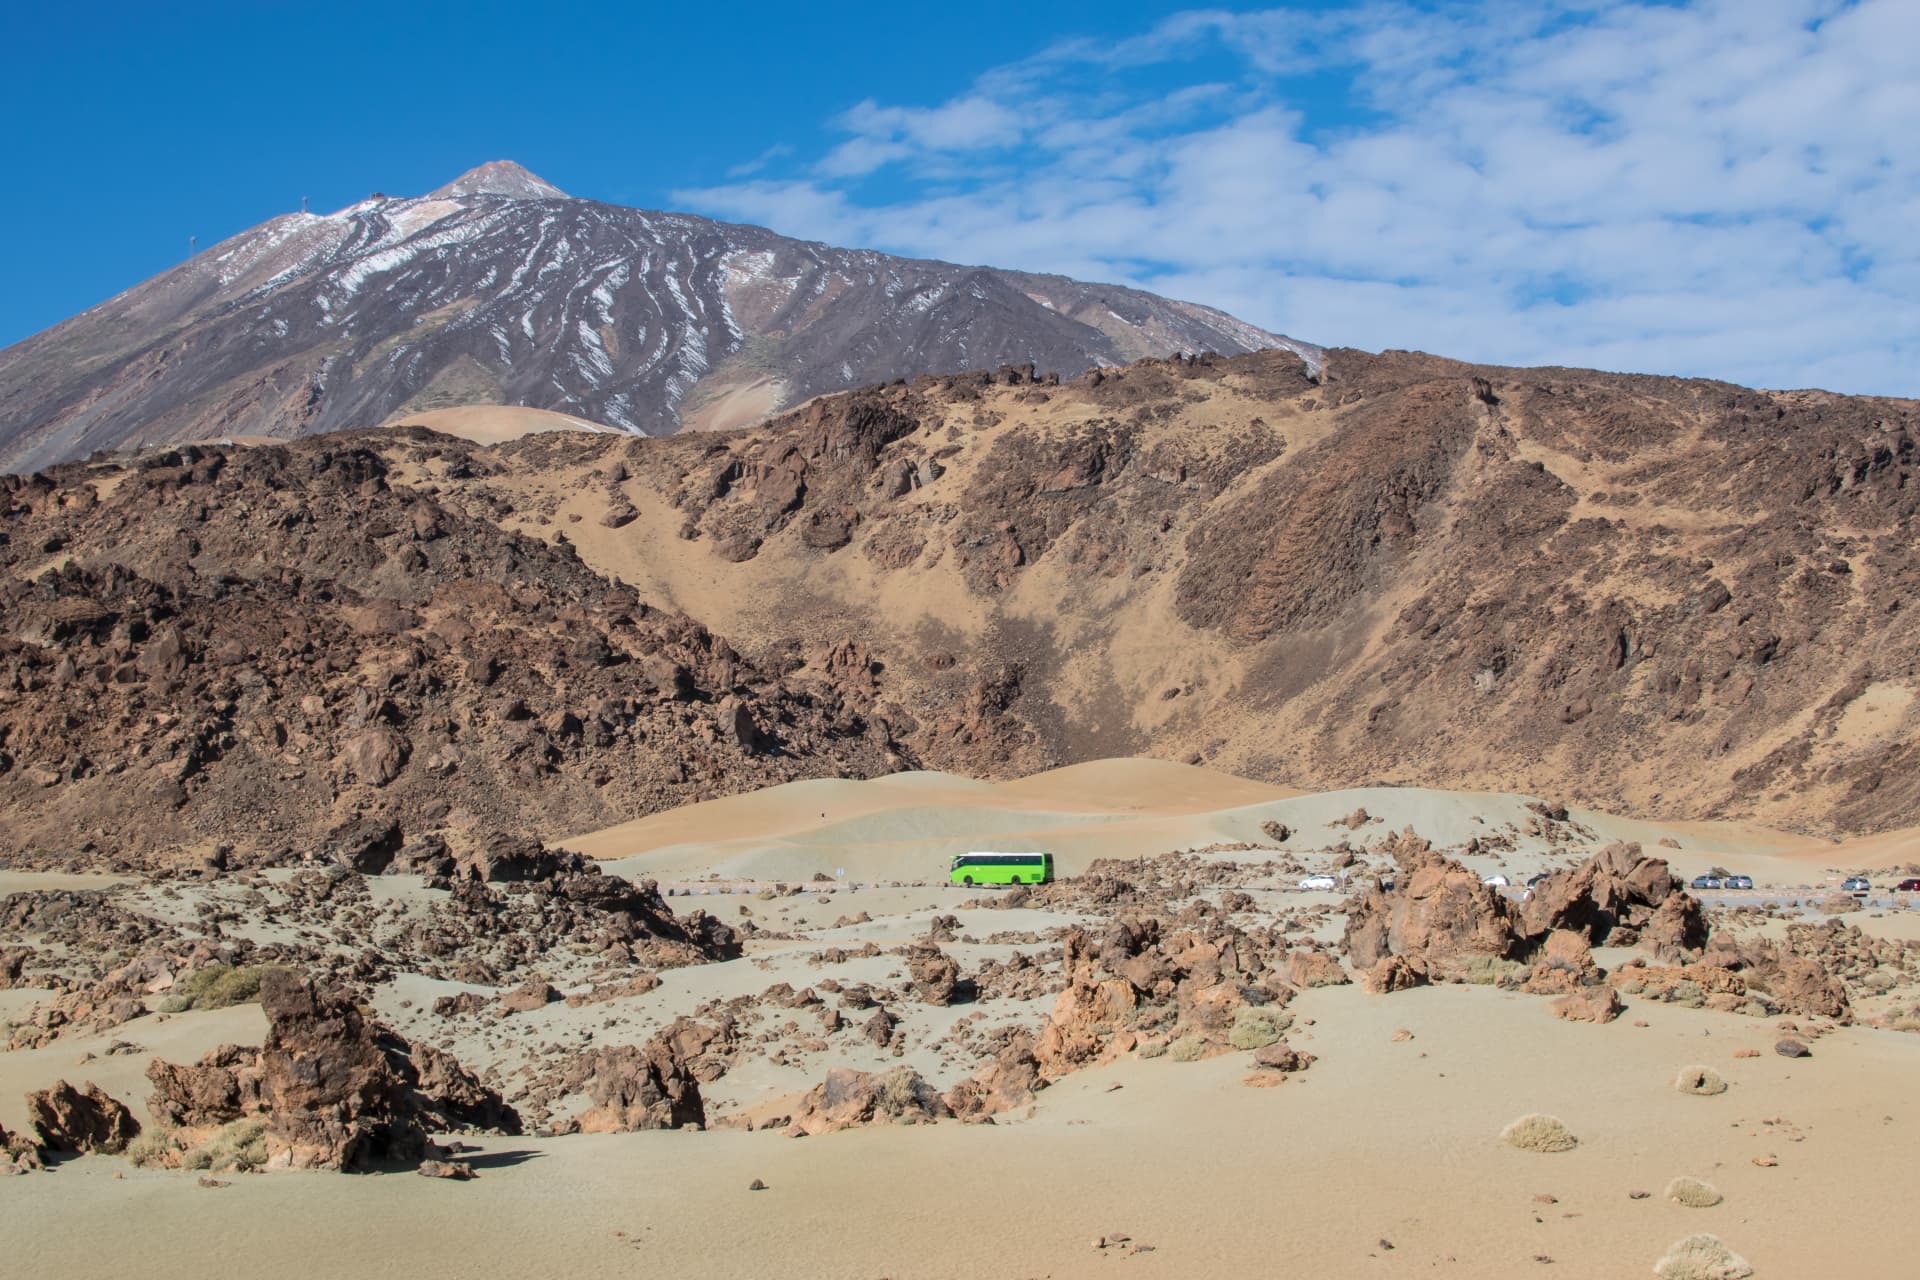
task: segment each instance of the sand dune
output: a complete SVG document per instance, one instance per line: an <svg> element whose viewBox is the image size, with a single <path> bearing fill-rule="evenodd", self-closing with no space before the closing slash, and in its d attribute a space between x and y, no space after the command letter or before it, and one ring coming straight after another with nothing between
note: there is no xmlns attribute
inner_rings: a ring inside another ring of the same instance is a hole
<svg viewBox="0 0 1920 1280"><path fill-rule="evenodd" d="M862 880L943 881L952 855L980 849L1043 849L1054 854L1060 875L1077 874L1098 857L1139 857L1219 845L1257 845L1303 856L1410 827L1438 843L1456 846L1496 834L1513 839L1513 850L1468 859L1481 870L1529 873L1548 864L1556 850L1587 849L1615 839L1658 845L1677 869L1690 877L1722 863L1781 887L1821 884L1823 868L1884 865L1910 855L1894 836L1842 846L1742 823L1655 823L1582 810L1570 811L1571 828L1552 836L1528 835L1540 819L1541 801L1526 795L1393 787L1358 788L1306 794L1196 767L1143 759L1114 759L1075 765L1007 783L984 782L935 772L905 773L871 781L811 780L689 806L599 831L556 836L559 843L601 860L615 873L681 880L710 876L756 880L803 880L820 873ZM1275 845L1267 827L1277 822L1292 832L1284 846Z"/></svg>
<svg viewBox="0 0 1920 1280"><path fill-rule="evenodd" d="M613 432L614 428L571 415L521 406L480 404L399 413L381 425L385 427L416 425L485 445L497 444L524 436L556 431Z"/></svg>

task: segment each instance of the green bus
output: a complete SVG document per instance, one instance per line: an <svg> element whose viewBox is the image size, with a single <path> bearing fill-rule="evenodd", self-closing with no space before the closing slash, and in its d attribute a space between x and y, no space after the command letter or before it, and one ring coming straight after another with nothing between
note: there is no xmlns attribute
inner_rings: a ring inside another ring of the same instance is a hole
<svg viewBox="0 0 1920 1280"><path fill-rule="evenodd" d="M979 884L1036 884L1050 882L1053 878L1052 854L1041 852L1005 853L976 852L955 856L950 863L950 883L968 886Z"/></svg>

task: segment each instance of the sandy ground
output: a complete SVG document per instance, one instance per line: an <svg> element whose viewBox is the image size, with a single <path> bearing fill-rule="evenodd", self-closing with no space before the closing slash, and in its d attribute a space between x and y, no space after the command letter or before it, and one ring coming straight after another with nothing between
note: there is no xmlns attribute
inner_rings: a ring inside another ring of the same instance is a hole
<svg viewBox="0 0 1920 1280"><path fill-rule="evenodd" d="M1443 987L1374 997L1348 986L1301 994L1290 1041L1320 1061L1274 1090L1243 1087L1248 1056L1125 1062L1072 1076L992 1126L881 1127L800 1140L735 1130L487 1140L473 1184L386 1175L230 1175L224 1188L95 1156L66 1163L53 1175L0 1180L8 1252L24 1275L203 1275L209 1254L308 1275L1074 1276L1108 1274L1642 1276L1672 1241L1701 1229L1723 1235L1767 1276L1904 1276L1914 1247L1920 1036L1856 1026L1819 1039L1808 1060L1773 1055L1774 1022L1629 999L1626 1016L1604 1027L1554 1021L1542 999L1485 988ZM1637 838L1690 876L1719 862L1757 877L1756 901L1816 902L1864 852L1736 824L1650 824L1579 811L1545 824L1532 797L1380 788L1307 795L1168 762L1120 759L997 784L942 774L790 784L565 839L618 873L655 875L677 891L670 904L758 926L742 960L663 971L657 990L601 1003L448 1021L427 1012L436 996L480 988L406 973L374 992L374 1016L509 1081L557 1052L640 1041L680 1013L744 997L743 1032L789 1047L743 1060L704 1090L712 1116L782 1105L837 1065L877 1071L905 1063L944 1089L979 1062L964 1042L1002 1025L1037 1026L1053 997L946 1006L899 1000L897 1053L848 1030L810 1048L781 1027L817 1014L759 1002L776 983L902 985L900 947L952 914L958 937L944 948L968 973L1020 951L1057 970L1059 926L1103 921L1064 910L994 910L987 895L943 884L948 853L974 847L1047 847L1069 875L1096 859L1209 848L1206 859L1267 866L1253 893L1263 911L1337 905L1342 895L1293 887L1347 849L1378 863L1373 848L1406 825L1446 846L1476 838L1509 846L1467 861L1513 878L1580 860L1611 838ZM139 1020L0 1057L0 1124L19 1125L24 1093L59 1078L98 1082L144 1117L148 1060L190 1061L222 1042L257 1043L265 1027L257 1005ZM1534 1109L1560 1115L1583 1142L1563 1156L1520 1154L1496 1141L1504 1123ZM121 905L184 924L208 896L244 891L220 882L119 888ZM427 911L442 895L400 878L369 881L372 906L384 912ZM1716 1182L1728 1200L1706 1211L1669 1204L1661 1189L1680 1173ZM1846 922L1895 940L1920 937L1920 911L1853 912ZM1718 1098L1684 1097L1669 1086L1677 1069L1699 1061L1733 1082ZM112 886L111 878L0 873L0 892ZM230 922L258 940L323 939L314 921L284 915L278 923ZM565 991L581 986L590 959L554 954L550 978ZM45 992L0 990L0 1021L20 1018ZM759 887L843 869L846 878L774 897ZM1307 914L1302 936L1337 939L1344 917ZM1154 1248L1131 1256L1090 1243L1117 1232ZM1873 847L1890 862L1906 860L1895 836Z"/></svg>
<svg viewBox="0 0 1920 1280"><path fill-rule="evenodd" d="M614 428L570 415L521 406L501 405L467 405L434 410L403 412L388 420L383 426L417 425L482 444L496 444L528 435L554 431L613 432Z"/></svg>
<svg viewBox="0 0 1920 1280"><path fill-rule="evenodd" d="M1538 1000L1477 988L1441 988L1372 999L1350 989L1310 993L1294 1006L1311 1017L1315 1069L1274 1090L1242 1088L1243 1059L1130 1062L1076 1076L1044 1094L1034 1118L985 1127L881 1128L795 1141L768 1133L666 1133L490 1143L476 1182L459 1185L405 1176L239 1176L222 1189L96 1157L0 1189L9 1217L37 1225L8 1244L24 1275L198 1277L209 1254L244 1260L249 1271L345 1276L575 1275L831 1276L1410 1275L1614 1277L1645 1274L1671 1241L1703 1229L1724 1236L1766 1276L1905 1276L1917 1238L1910 1211L1920 1178L1910 1157L1920 1116L1911 1099L1920 1039L1854 1029L1822 1040L1814 1059L1732 1059L1734 1048L1761 1046L1768 1028L1737 1016L1640 1005L1604 1028L1554 1022ZM1559 1115L1583 1141L1576 1151L1548 1156L1514 1152L1495 1140L1505 1122L1534 1109ZM1720 1098L1689 1098L1670 1089L1673 1072L1694 1061L1716 1066L1733 1084ZM1728 1198L1712 1210L1683 1209L1660 1193L1680 1173L1712 1180ZM1090 1247L1094 1237L1120 1232L1155 1248L1124 1259Z"/></svg>
<svg viewBox="0 0 1920 1280"><path fill-rule="evenodd" d="M974 850L1047 849L1062 875L1077 874L1098 857L1138 857L1221 844L1259 845L1305 856L1363 844L1409 826L1437 844L1461 845L1476 837L1510 836L1513 850L1466 859L1480 871L1520 877L1576 859L1611 840L1632 840L1658 852L1689 878L1718 866L1754 877L1757 888L1810 892L1835 888L1850 871L1881 871L1920 860L1920 828L1838 844L1740 822L1656 823L1574 808L1565 826L1546 836L1526 834L1538 817L1536 796L1376 786L1308 794L1191 766L1153 760L1121 759L1079 764L1011 782L990 783L938 772L905 773L871 781L811 780L693 805L596 832L549 832L549 839L603 861L611 872L678 882L707 877L756 881L802 880L843 871L849 881L942 882L950 856ZM1264 829L1274 822L1293 831L1285 846L1276 846ZM1356 828L1344 823L1361 810L1368 819Z"/></svg>

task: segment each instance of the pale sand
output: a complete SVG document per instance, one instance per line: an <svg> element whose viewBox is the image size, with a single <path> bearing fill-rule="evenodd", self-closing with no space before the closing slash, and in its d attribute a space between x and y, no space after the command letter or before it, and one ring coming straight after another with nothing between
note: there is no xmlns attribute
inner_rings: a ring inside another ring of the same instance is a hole
<svg viewBox="0 0 1920 1280"><path fill-rule="evenodd" d="M1346 843L1365 846L1407 826L1440 845L1460 846L1477 836L1511 835L1517 848L1467 859L1482 873L1527 874L1583 856L1609 840L1632 840L1663 856L1688 878L1720 865L1752 875L1764 887L1807 890L1837 886L1841 867L1899 862L1907 855L1898 834L1843 846L1742 823L1658 823L1574 809L1572 838L1558 841L1523 834L1538 817L1535 796L1374 786L1307 794L1178 763L1128 758L1084 763L1010 782L990 783L942 773L905 773L871 781L816 780L696 804L592 833L550 833L554 841L605 862L614 873L682 881L708 876L752 880L803 880L844 870L849 880L943 881L950 856L974 850L1047 849L1061 875L1077 874L1098 857L1130 858L1221 844L1255 845L1306 858ZM1285 846L1274 846L1268 823L1281 823L1293 832ZM1342 824L1360 809L1371 819L1356 829ZM1219 855L1244 859L1269 856L1257 850Z"/></svg>
<svg viewBox="0 0 1920 1280"><path fill-rule="evenodd" d="M64 1078L79 1086L90 1080L128 1104L144 1123L146 1116L144 1100L151 1088L145 1074L150 1061L157 1056L173 1062L194 1062L210 1050L228 1043L259 1044L268 1025L258 1003L174 1015L152 1014L126 1022L101 1035L63 1037L43 1049L0 1052L0 1124L11 1130L23 1126L25 1119L24 1095ZM108 1055L106 1050L118 1040L141 1046L141 1052ZM0 1002L0 1019L20 1011ZM0 1202L4 1202L6 1186L15 1184L0 1183ZM79 1061L87 1052L96 1055L92 1061ZM21 994L0 991L0 997Z"/></svg>
<svg viewBox="0 0 1920 1280"><path fill-rule="evenodd" d="M403 412L380 424L385 427L416 425L485 445L498 444L524 436L555 431L581 431L598 434L613 433L616 429L590 420L551 411L511 405L466 405L432 410Z"/></svg>
<svg viewBox="0 0 1920 1280"><path fill-rule="evenodd" d="M1770 1044L1768 1023L1636 1002L1626 1019L1602 1028L1553 1021L1541 1000L1482 988L1439 988L1371 998L1351 989L1307 993L1293 1007L1316 1025L1292 1038L1322 1060L1277 1090L1242 1088L1243 1054L1186 1066L1162 1059L1087 1071L1046 1092L1032 1120L857 1131L797 1141L766 1133L668 1133L488 1142L479 1180L463 1185L400 1175L286 1174L232 1177L229 1188L201 1189L192 1174L153 1174L95 1157L0 1188L8 1219L36 1224L7 1242L21 1275L202 1277L217 1257L252 1272L329 1276L898 1276L1289 1275L1642 1276L1672 1241L1699 1230L1722 1235L1767 1277L1909 1275L1916 1172L1911 1082L1920 1068L1920 1038L1854 1029L1819 1040L1814 1059L1732 1058L1734 1048ZM1534 1109L1560 1116L1582 1140L1576 1151L1551 1157L1515 1152L1496 1141L1505 1122ZM1727 1202L1696 1211L1665 1202L1660 1189L1683 1172L1715 1181ZM1669 1086L1676 1069L1694 1061L1715 1066L1733 1085L1718 1098L1683 1097ZM1124 1260L1091 1249L1093 1237L1121 1231L1156 1249Z"/></svg>

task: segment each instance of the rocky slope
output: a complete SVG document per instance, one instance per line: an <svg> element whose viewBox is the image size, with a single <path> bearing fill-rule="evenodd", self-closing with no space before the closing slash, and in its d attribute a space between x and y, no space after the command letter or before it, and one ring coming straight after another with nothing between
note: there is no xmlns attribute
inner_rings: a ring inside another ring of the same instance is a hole
<svg viewBox="0 0 1920 1280"><path fill-rule="evenodd" d="M419 199L375 196L331 215L288 214L213 247L188 262L0 353L0 470L23 472L118 445L250 435L281 437L379 424L396 414L474 401L559 410L629 431L663 435L684 426L741 425L820 393L918 373L1028 360L1069 375L1146 356L1205 350L1240 352L1290 342L1211 310L1120 287L831 248L754 228L573 198L509 162L492 162Z"/></svg>
<svg viewBox="0 0 1920 1280"><path fill-rule="evenodd" d="M555 432L492 447L408 429L257 449L177 449L7 482L0 588L0 792L12 847L46 862L85 847L122 856L237 841L242 856L280 861L352 821L564 834L771 780L922 765L998 777L1106 755L1152 754L1313 788L1383 781L1532 793L1650 817L1739 817L1832 834L1907 826L1920 799L1920 636L1906 621L1916 586L1915 403L1575 371L1484 369L1416 355L1333 352L1319 375L1290 352L1150 362L1058 383L1019 366L822 397L757 429L654 440Z"/></svg>
<svg viewBox="0 0 1920 1280"><path fill-rule="evenodd" d="M753 431L650 442L549 435L492 451L479 486L516 504L515 521L565 520L585 560L716 625L769 663L870 698L873 718L929 765L1004 776L1060 762L1133 753L1200 759L1247 776L1319 788L1378 780L1553 794L1613 810L1670 816L1751 815L1775 825L1848 832L1909 824L1920 798L1920 635L1907 620L1919 581L1914 402L1749 390L1718 383L1561 370L1487 369L1406 353L1329 352L1323 377L1286 351L1144 364L1056 385L1018 367L824 398Z"/></svg>
<svg viewBox="0 0 1920 1280"><path fill-rule="evenodd" d="M437 438L401 434L376 449L324 439L289 448L159 450L129 465L78 466L0 483L0 849L18 864L299 861L339 841L390 856L401 841L438 832L460 849L501 830L577 829L748 786L806 776L870 775L899 765L885 737L830 692L794 689L685 616L653 606L582 564L569 548L503 530L479 493L472 510L396 480L404 466L436 463L470 477L487 464Z"/></svg>

